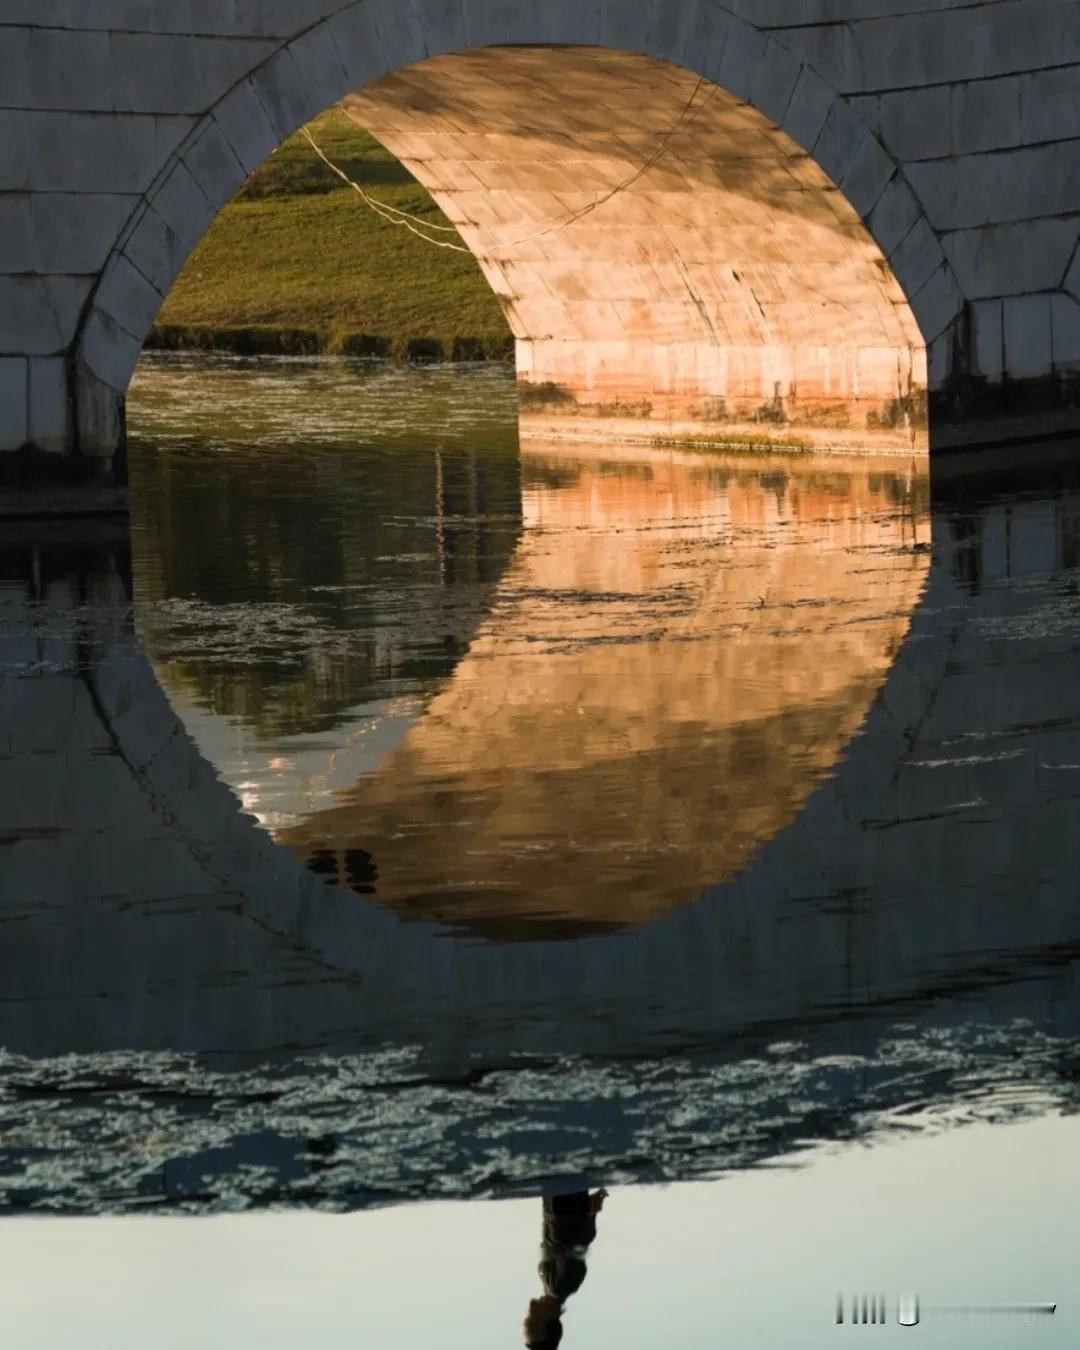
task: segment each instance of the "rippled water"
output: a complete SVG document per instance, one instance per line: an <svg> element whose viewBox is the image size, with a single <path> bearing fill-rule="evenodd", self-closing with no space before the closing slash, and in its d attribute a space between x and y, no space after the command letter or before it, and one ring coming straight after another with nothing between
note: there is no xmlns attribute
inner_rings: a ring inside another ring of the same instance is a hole
<svg viewBox="0 0 1080 1350"><path fill-rule="evenodd" d="M520 470L515 437L512 375L501 368L478 367L465 379L451 370L405 371L326 364L223 362L210 368L170 362L141 372L132 412L145 440L133 460L135 574L138 624L154 662L214 762L267 825L295 824L312 804L330 804L333 785L347 783L411 715L465 653L521 532Z"/></svg>
<svg viewBox="0 0 1080 1350"><path fill-rule="evenodd" d="M929 570L929 486L917 466L734 458L550 443L517 448L511 371L437 369L408 372L234 362L192 372L153 365L140 376L134 411L147 444L135 458L137 621L152 659L204 751L253 813L315 868L406 916L493 938L532 939L607 931L654 918L736 874L759 847L790 821L858 729L903 639ZM363 409L351 441L340 444L349 409ZM285 437L303 417L304 443Z"/></svg>
<svg viewBox="0 0 1080 1350"><path fill-rule="evenodd" d="M6 709L0 837L0 1246L6 1343L71 1347L400 1344L519 1345L529 1300L559 1288L568 1345L826 1345L838 1294L885 1293L893 1338L898 1294L918 1291L928 1312L918 1334L931 1345L1067 1346L1080 1326L1069 1300L1080 1172L1074 1162L1080 1041L1080 473L1074 447L1033 447L973 464L736 456L518 440L509 370L201 360L145 362L131 399L133 526L6 526L0 549L0 693ZM589 1240L571 1242L540 1202L611 1191ZM1054 1318L933 1313L935 1306L1056 1302Z"/></svg>

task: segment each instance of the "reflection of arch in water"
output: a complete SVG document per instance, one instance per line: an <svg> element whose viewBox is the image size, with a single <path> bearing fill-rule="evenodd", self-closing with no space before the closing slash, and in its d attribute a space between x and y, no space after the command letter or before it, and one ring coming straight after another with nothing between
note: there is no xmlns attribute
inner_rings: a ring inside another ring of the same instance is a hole
<svg viewBox="0 0 1080 1350"><path fill-rule="evenodd" d="M449 681L396 751L334 807L278 835L326 873L340 857L340 879L413 920L436 921L492 937L540 940L599 932L645 922L737 875L756 850L796 817L808 795L836 763L876 695L901 642L928 571L925 482L908 472L848 462L826 473L787 459L762 465L658 452L636 464L535 447L525 458L525 532L483 627ZM553 469L575 480L552 488L544 478ZM378 872L355 865L363 850L373 855Z"/></svg>
<svg viewBox="0 0 1080 1350"><path fill-rule="evenodd" d="M922 1019L966 990L977 992L979 1013L1074 1019L1080 917L1075 886L1075 753L1054 738L1079 719L1075 637L1044 579L1075 557L1076 499L1019 501L977 511L979 531L960 530L971 513L946 502L935 508L933 565L907 639L844 762L733 882L710 889L702 902L618 938L503 946L448 941L435 925L406 924L378 906L326 886L259 830L189 742L130 631L109 550L46 548L35 525L31 560L4 590L6 757L0 884L4 918L2 1042L11 1051L37 1056L125 1049L268 1051L425 1043L449 1073L525 1053L646 1055L676 1043L735 1048L747 1037L835 1024L835 1047L859 1037L866 1012ZM973 595L967 558L974 546L983 583ZM986 584L1028 573L1030 585ZM971 726L981 731L977 756L965 736Z"/></svg>
<svg viewBox="0 0 1080 1350"><path fill-rule="evenodd" d="M449 674L486 610L520 532L520 464L513 424L513 386L504 370L476 371L464 383L453 368L406 372L321 362L297 367L229 359L219 362L148 364L140 371L134 414L140 442L131 464L133 562L140 634L171 695L190 711L208 706L226 718L240 717L261 736L304 736L333 731L358 704L388 706L401 684ZM408 517L435 565L429 574L420 560L387 561L400 554L401 517ZM284 478L311 507L310 516L290 515L276 487ZM307 407L331 407L296 443L296 416ZM200 519L210 545L193 551L188 526ZM353 452L359 436L368 448L360 474ZM270 631L252 635L252 617L267 621ZM259 603L253 608L245 599L255 578ZM414 652L419 632L424 650L420 661ZM253 784L252 807L257 808L260 784ZM192 644L193 629L208 638ZM401 426L407 408L411 434Z"/></svg>
<svg viewBox="0 0 1080 1350"><path fill-rule="evenodd" d="M925 437L918 418L928 383L925 347L934 345L937 380L947 379L961 295L940 244L896 163L850 105L782 41L716 4L647 7L634 0L606 4L508 7L472 0L453 6L422 0L404 20L397 0L355 2L279 49L217 102L162 164L115 244L88 305L74 351L82 452L110 456L121 441L123 396L162 299L209 222L273 148L331 102L362 89L356 105L455 214L505 305L532 391L554 389L557 402L653 411L676 424L696 403L713 426L768 439L793 419L798 435L833 443L874 435L905 451ZM518 89L530 84L533 118L543 109L548 124L516 123L522 138L493 152ZM672 158L628 186L670 130L677 130ZM616 104L591 110L605 78L618 87ZM682 117L699 76L705 83L700 114ZM570 211L575 228L546 231L546 221ZM628 188L605 206L597 198L624 182ZM521 220L542 237L523 243ZM577 230L575 211L589 208L590 218Z"/></svg>
<svg viewBox="0 0 1080 1350"><path fill-rule="evenodd" d="M0 551L4 722L0 886L3 1076L19 1090L8 1102L7 1162L23 1172L20 1201L77 1207L194 1199L205 1173L220 1173L227 1198L321 1196L335 1204L442 1191L448 1165L465 1192L493 1187L513 1148L515 1178L549 1177L562 1167L668 1178L755 1162L818 1138L865 1130L866 1111L938 1102L984 1110L1001 1078L1026 1077L1028 1110L1052 1108L1075 1073L1080 915L1076 891L1076 635L1068 589L1047 581L1078 562L1078 497L1057 500L1048 497L968 509L961 493L935 507L933 565L908 638L844 762L732 884L712 888L703 902L618 938L551 944L464 944L325 886L246 818L185 735L128 628L124 537L44 541L42 527L6 532ZM590 1063L530 1060L528 1054L599 1056ZM690 1045L702 1053L639 1060ZM176 1051L208 1052L213 1068ZM92 1088L109 1106L94 1113Z"/></svg>

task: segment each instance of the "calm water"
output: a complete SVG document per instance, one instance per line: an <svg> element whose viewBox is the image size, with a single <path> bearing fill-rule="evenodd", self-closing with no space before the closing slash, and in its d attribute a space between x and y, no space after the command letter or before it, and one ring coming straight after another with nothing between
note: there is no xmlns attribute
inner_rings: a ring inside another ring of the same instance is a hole
<svg viewBox="0 0 1080 1350"><path fill-rule="evenodd" d="M794 457L764 459L570 442L518 445L509 370L197 361L144 363L132 397L133 526L6 527L0 550L0 687L7 711L0 835L3 1001L0 1007L0 1298L9 1346L183 1346L520 1345L530 1300L561 1298L567 1347L832 1344L836 1294L883 1293L895 1340L897 1295L919 1292L931 1345L1073 1346L1080 1097L1080 472L1074 447L1029 448L988 468ZM1058 1314L1021 1320L935 1308L1050 1302ZM611 1193L592 1220L579 1212L599 1185Z"/></svg>
<svg viewBox="0 0 1080 1350"><path fill-rule="evenodd" d="M340 366L232 365L210 371L150 367L137 387L136 424L150 442L135 457L136 622L154 666L203 751L258 819L318 871L408 917L499 940L568 937L649 921L735 876L763 843L792 821L861 725L903 641L930 569L928 482L903 461L864 468L778 459L762 462L637 449L624 458L583 444L517 446L511 372L456 369L358 374ZM341 443L348 418L359 421L356 441Z"/></svg>

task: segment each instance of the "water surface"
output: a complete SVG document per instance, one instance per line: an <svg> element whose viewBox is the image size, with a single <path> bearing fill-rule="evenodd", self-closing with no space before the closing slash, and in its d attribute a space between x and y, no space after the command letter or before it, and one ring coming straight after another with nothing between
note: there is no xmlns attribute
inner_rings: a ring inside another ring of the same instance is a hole
<svg viewBox="0 0 1080 1350"><path fill-rule="evenodd" d="M756 850L792 819L856 733L900 646L929 571L929 486L917 463L730 457L571 443L517 444L509 372L445 368L411 372L229 362L193 375L168 363L142 372L133 411L148 440L135 459L137 622L157 669L207 755L262 823L325 875L408 916L494 939L535 939L607 931L651 919L737 874ZM345 408L361 410L353 439L343 445ZM304 444L282 435L293 424L305 426Z"/></svg>
<svg viewBox="0 0 1080 1350"><path fill-rule="evenodd" d="M936 1133L895 1138L872 1149L808 1149L793 1166L736 1173L721 1182L613 1189L597 1222L583 1284L566 1303L563 1346L689 1350L711 1343L821 1350L843 1337L938 1347L1063 1347L1075 1345L1080 1322L1071 1297L1080 1172L1054 1163L1077 1149L1077 1120L1057 1118ZM197 1344L210 1350L253 1344L272 1350L344 1350L359 1342L418 1348L436 1340L452 1350L493 1350L522 1344L521 1323L529 1303L540 1291L541 1202L535 1198L489 1203L440 1202L332 1216L299 1212L177 1220L131 1219L0 1221L5 1341L14 1350L35 1350L44 1340L56 1350L140 1350L149 1340L166 1350ZM834 1325L835 1297L883 1293L889 1324L871 1328ZM933 1307L1051 1299L1061 1295L1055 1317L935 1314ZM899 1294L919 1293L923 1318L915 1331L896 1325Z"/></svg>
<svg viewBox="0 0 1080 1350"><path fill-rule="evenodd" d="M1066 1345L1077 1334L1066 1262L1075 1244L1077 1067L1080 1062L1080 482L1073 447L1028 449L977 472L965 465L747 457L517 440L508 370L188 360L146 363L132 397L133 528L6 526L0 556L2 743L0 1089L0 1292L12 1345L354 1344L357 1336L406 1345L513 1345L538 1282L541 1197L608 1187L584 1282L565 1304L566 1345L825 1345L838 1292L919 1292L927 1303L1059 1301L1054 1321L925 1323L918 1333L934 1344Z"/></svg>

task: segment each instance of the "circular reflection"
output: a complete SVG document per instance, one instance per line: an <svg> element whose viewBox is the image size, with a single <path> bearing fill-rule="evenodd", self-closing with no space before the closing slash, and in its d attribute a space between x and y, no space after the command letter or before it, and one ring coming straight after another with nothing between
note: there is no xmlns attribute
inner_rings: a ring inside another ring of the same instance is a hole
<svg viewBox="0 0 1080 1350"><path fill-rule="evenodd" d="M905 636L929 568L928 486L917 467L880 462L792 457L771 460L541 444L522 455L525 529L485 618L457 667L395 748L330 807L275 835L333 883L370 895L408 919L432 921L496 941L568 938L649 922L735 876L762 845L795 818L859 729Z"/></svg>

